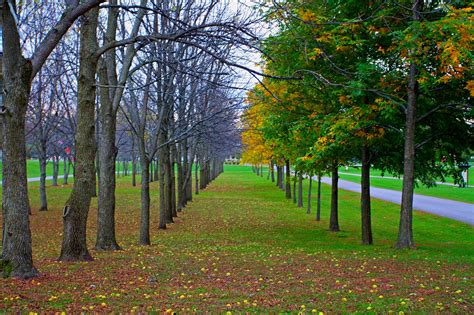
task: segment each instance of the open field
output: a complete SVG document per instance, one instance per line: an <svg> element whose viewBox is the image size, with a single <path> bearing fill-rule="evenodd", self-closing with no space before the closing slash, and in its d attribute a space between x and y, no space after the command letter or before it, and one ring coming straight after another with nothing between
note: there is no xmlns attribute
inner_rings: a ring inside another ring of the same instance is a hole
<svg viewBox="0 0 474 315"><path fill-rule="evenodd" d="M360 245L359 194L340 191L340 224L342 231L338 233L329 232L329 186L323 185L322 222L315 222L314 212L309 215L284 198L284 194L269 181L253 174L248 167L229 166L224 173L193 201L167 230L158 231L158 202L157 183L152 183L152 247L136 246L138 235L140 187L131 187L129 178L120 178L117 190L117 225L118 242L125 249L117 252L92 252L96 261L84 263L62 263L55 261L59 254L62 229L61 209L70 191L70 187L48 187L50 211L40 213L36 210L39 204L38 183L31 184L31 200L34 212L31 217L35 265L42 273L39 278L27 281L2 278L0 289L0 309L7 312L28 311L57 311L138 312L142 311L213 312L330 312L386 313L390 312L423 313L446 312L464 314L473 313L474 231L471 226L451 220L419 212L414 213L414 237L418 246L417 250L401 251L393 249L398 227L399 205L373 200L373 224L375 245L370 247ZM88 241L91 248L94 244L96 221L96 203L89 215Z"/></svg>

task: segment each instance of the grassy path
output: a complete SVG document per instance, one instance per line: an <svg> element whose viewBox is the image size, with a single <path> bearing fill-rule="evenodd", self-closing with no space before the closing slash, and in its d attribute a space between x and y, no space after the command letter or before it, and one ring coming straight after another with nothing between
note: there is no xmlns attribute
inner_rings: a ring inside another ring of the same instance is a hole
<svg viewBox="0 0 474 315"><path fill-rule="evenodd" d="M139 215L139 188L130 187L129 178L119 180L117 191L118 239L124 250L112 253L92 251L95 261L86 263L60 263L55 261L59 254L61 235L61 208L69 193L69 187L49 189L51 211L44 213L35 212L31 218L35 261L42 274L40 278L26 282L10 279L0 280L0 310L14 312L19 310L52 311L58 310L107 312L174 311L184 313L193 311L230 312L358 312L362 313L415 312L431 313L443 310L453 313L472 313L474 250L474 232L468 225L422 213L415 213L415 240L419 246L417 250L397 251L392 248L397 232L398 206L382 201L374 201L374 247L359 246L359 217L358 194L341 191L340 233L328 232L329 187L323 186L323 214L321 222L316 222L313 214L307 215L305 210L296 208L272 183L251 173L250 168L232 166L194 200L169 229L162 231L157 230L158 204L157 184L152 183L152 247L137 246ZM89 244L94 246L96 210L92 209L89 222ZM38 205L38 186L31 186L32 205Z"/></svg>

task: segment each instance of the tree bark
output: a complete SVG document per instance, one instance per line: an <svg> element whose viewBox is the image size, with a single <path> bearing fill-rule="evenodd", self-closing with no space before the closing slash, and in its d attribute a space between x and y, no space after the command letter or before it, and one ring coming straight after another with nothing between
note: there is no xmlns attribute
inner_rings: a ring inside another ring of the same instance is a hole
<svg viewBox="0 0 474 315"><path fill-rule="evenodd" d="M177 217L176 195L176 179L175 168L176 152L176 148L174 144L172 144L170 148L171 148L170 153L170 198L172 217Z"/></svg>
<svg viewBox="0 0 474 315"><path fill-rule="evenodd" d="M318 172L317 183L317 208L316 217L316 221L320 221L321 209L321 172Z"/></svg>
<svg viewBox="0 0 474 315"><path fill-rule="evenodd" d="M286 171L285 176L286 174L285 185L286 198L291 200L291 172L289 160L287 160L285 161L286 165Z"/></svg>
<svg viewBox="0 0 474 315"><path fill-rule="evenodd" d="M52 158L53 162L53 171L52 182L52 186L58 186L59 167L59 160L58 156L54 155Z"/></svg>
<svg viewBox="0 0 474 315"><path fill-rule="evenodd" d="M33 265L32 254L32 245L29 218L30 209L27 186L26 157L25 130L25 118L31 86L32 68L32 63L21 55L20 40L16 23L5 2L2 10L3 26L3 67L5 98L4 104L6 111L1 117L3 130L3 170L3 187L2 202L4 227L2 260L10 262L12 266L12 276L24 279L35 277L38 273Z"/></svg>
<svg viewBox="0 0 474 315"><path fill-rule="evenodd" d="M140 152L141 174L141 209L140 228L139 245L150 245L150 232L149 234L150 226L150 201L149 176L149 166L150 164L145 152L145 143L140 143Z"/></svg>
<svg viewBox="0 0 474 315"><path fill-rule="evenodd" d="M370 154L368 146L364 143L362 150L362 165L361 188L361 213L362 235L362 244L367 245L373 244L372 234L371 219L371 210L370 187Z"/></svg>
<svg viewBox="0 0 474 315"><path fill-rule="evenodd" d="M330 225L330 231L334 231L335 232L340 231L338 219L338 164L334 163L332 170L332 177L331 198L331 204Z"/></svg>
<svg viewBox="0 0 474 315"><path fill-rule="evenodd" d="M311 199L312 183L312 175L310 175L309 178L309 182L307 203L307 214L310 214L311 212Z"/></svg>
<svg viewBox="0 0 474 315"><path fill-rule="evenodd" d="M116 116L112 102L109 96L109 88L100 88L99 127L99 147L98 152L99 166L99 180L98 201L97 224L97 231L95 248L99 250L119 250L120 248L116 240L115 223L115 212L116 164L116 157L119 149L115 146L116 130ZM102 85L107 85L109 81L107 78L107 70L105 66L105 62L102 62L99 72L100 81Z"/></svg>
<svg viewBox="0 0 474 315"><path fill-rule="evenodd" d="M39 211L47 211L48 209L47 203L46 188L46 175L47 160L44 152L41 152L39 159L40 169L40 199L41 205ZM46 150L45 146L42 150L44 149Z"/></svg>
<svg viewBox="0 0 474 315"><path fill-rule="evenodd" d="M199 163L200 167L199 171L200 175L200 189L202 190L206 188L207 184L207 165L206 161L204 157L201 157L201 159Z"/></svg>
<svg viewBox="0 0 474 315"><path fill-rule="evenodd" d="M297 204L297 193L296 189L297 185L297 176L296 171L293 177L293 193L292 197L293 199L293 203Z"/></svg>
<svg viewBox="0 0 474 315"><path fill-rule="evenodd" d="M177 173L177 192L178 196L177 205L177 211L180 213L185 206L185 195L184 178L185 166L183 166L182 159L182 144L178 142L177 147L176 157Z"/></svg>
<svg viewBox="0 0 474 315"><path fill-rule="evenodd" d="M407 101L404 154L404 170L400 218L398 238L395 247L401 249L415 247L413 236L412 223L414 184L415 152L415 138L416 110L418 94L418 83L417 85L418 69L414 61L410 63L407 93L408 97ZM421 12L423 8L423 0L414 0L412 9L413 13L413 19L417 21L421 20ZM411 51L408 53L412 56L415 55L415 52Z"/></svg>
<svg viewBox="0 0 474 315"><path fill-rule="evenodd" d="M281 166L277 166L277 181L276 186L283 190L284 190L283 179L283 167Z"/></svg>
<svg viewBox="0 0 474 315"><path fill-rule="evenodd" d="M303 176L301 172L298 175L298 207L303 207Z"/></svg>
<svg viewBox="0 0 474 315"><path fill-rule="evenodd" d="M154 163L155 163L154 169L153 172L154 181L158 181L159 179L159 161L156 159Z"/></svg>
<svg viewBox="0 0 474 315"><path fill-rule="evenodd" d="M275 168L273 161L271 161L270 166L270 168L271 180L273 184L275 181L274 166Z"/></svg>
<svg viewBox="0 0 474 315"><path fill-rule="evenodd" d="M196 157L195 174L195 194L198 195L199 193L199 161L197 155Z"/></svg>
<svg viewBox="0 0 474 315"><path fill-rule="evenodd" d="M68 184L69 170L69 160L66 155L65 157L64 155L63 162L63 185L67 185Z"/></svg>
<svg viewBox="0 0 474 315"><path fill-rule="evenodd" d="M162 208L163 216L159 217L164 220L163 224L173 223L172 202L172 182L170 154L169 146L163 146L162 153L160 157L161 165L163 169L164 177L164 188L163 192L164 198L164 207ZM160 227L162 224L160 221ZM164 141L160 143L164 143Z"/></svg>
<svg viewBox="0 0 474 315"><path fill-rule="evenodd" d="M135 187L136 187L136 179L137 167L136 157L134 152L132 149L132 186Z"/></svg>
<svg viewBox="0 0 474 315"><path fill-rule="evenodd" d="M166 209L165 211L166 205L165 194L166 188L165 177L166 177L164 164L163 163L164 156L161 152L164 149L160 149L160 154L159 161L160 161L159 174L159 202L160 206L159 211L159 229L166 229L167 220L166 219Z"/></svg>
<svg viewBox="0 0 474 315"><path fill-rule="evenodd" d="M78 96L77 119L75 177L73 188L70 197L63 210L63 222L64 226L62 246L59 261L81 261L93 259L87 248L86 235L87 219L93 190L95 190L95 168L94 164L96 151L95 132L95 103L96 93L95 78L97 67L97 59L95 55L97 48L97 42L98 8L93 8L81 18L80 45L80 66L78 84Z"/></svg>

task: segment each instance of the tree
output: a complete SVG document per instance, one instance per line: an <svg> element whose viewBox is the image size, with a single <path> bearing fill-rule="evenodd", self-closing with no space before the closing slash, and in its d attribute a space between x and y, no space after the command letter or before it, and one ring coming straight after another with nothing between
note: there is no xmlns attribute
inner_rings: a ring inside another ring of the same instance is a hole
<svg viewBox="0 0 474 315"><path fill-rule="evenodd" d="M10 1L2 7L2 16L4 28L4 53L3 57L4 87L6 91L5 105L2 110L3 130L3 161L5 166L3 170L4 185L3 196L5 237L3 241L3 248L2 259L11 262L13 269L12 275L24 279L33 277L37 275L37 271L32 262L31 235L28 216L29 208L26 174L25 129L25 117L32 80L39 71L49 55L75 20L90 9L100 4L102 0L89 0L80 4L76 1L66 1L66 7L52 31L48 33L36 48L30 60L24 57L20 47L20 38L15 20L16 10L16 4Z"/></svg>
<svg viewBox="0 0 474 315"><path fill-rule="evenodd" d="M95 82L97 63L96 53L98 48L97 41L97 32L99 9L94 7L81 18L80 45L80 67L78 81L78 95L77 118L75 174L73 188L70 196L63 209L63 239L59 261L87 261L93 259L87 248L86 236L87 220L92 193L95 182L95 169L94 165L96 149L95 134L95 109L96 91Z"/></svg>

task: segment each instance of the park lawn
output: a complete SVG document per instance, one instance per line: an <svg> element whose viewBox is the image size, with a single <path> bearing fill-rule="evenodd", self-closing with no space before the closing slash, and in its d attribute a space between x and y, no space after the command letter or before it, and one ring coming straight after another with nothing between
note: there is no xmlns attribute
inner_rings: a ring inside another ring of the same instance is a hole
<svg viewBox="0 0 474 315"><path fill-rule="evenodd" d="M461 188L457 186L449 185L442 185L440 184L433 187L426 187L420 183L415 189L415 193L430 196L464 202L474 203L474 186L472 183L472 178L474 178L474 172L470 169L469 178L470 187L466 188ZM381 188L396 190L401 191L402 189L402 179L371 177L371 186ZM339 175L341 179L359 183L360 183L361 177L342 173L360 174L360 168L351 167L347 170L344 168L340 168L340 173ZM371 170L371 176L381 176L381 172L378 170ZM385 174L385 176L391 177L391 175Z"/></svg>
<svg viewBox="0 0 474 315"><path fill-rule="evenodd" d="M355 174L361 175L361 168L359 167L354 166L350 166L348 167L340 167L338 172ZM386 172L384 173L380 170L373 168L371 168L371 176L380 176L393 177L397 178L397 176ZM470 185L474 185L474 166L471 166L468 170L468 184ZM455 183L453 178L449 176L445 178L445 182L451 184ZM441 178L437 181L441 182Z"/></svg>
<svg viewBox="0 0 474 315"><path fill-rule="evenodd" d="M40 171L39 162L40 161L31 159L32 160L27 160L27 177L30 178L35 178L40 177ZM53 164L51 161L47 163L47 171L46 169L47 176L52 176L53 174ZM64 173L64 164L62 160L59 163L59 175L63 175ZM121 162L117 162L117 171L123 172L122 164L118 164ZM0 162L0 180L2 177L2 162ZM71 165L70 171L70 175L72 175L73 170Z"/></svg>
<svg viewBox="0 0 474 315"><path fill-rule="evenodd" d="M40 177L40 170L39 161L37 160L27 160L27 177L29 178L33 178ZM53 175L53 164L51 161L47 163L47 167L46 171L48 177ZM63 161L59 161L59 174L62 175L64 174L63 169ZM0 180L2 177L2 162L0 162ZM72 168L70 169L71 173L72 173Z"/></svg>
<svg viewBox="0 0 474 315"><path fill-rule="evenodd" d="M448 219L419 212L414 213L414 234L418 249L399 251L392 248L397 234L399 206L383 201L373 200L373 223L375 246L360 246L359 194L340 191L340 232L334 233L327 230L329 218L329 186L323 185L322 222L315 222L314 213L309 214L284 198L284 194L269 181L252 173L248 167L231 166L193 201L167 230L158 230L158 202L157 183L152 183L151 233L153 246L145 247L136 245L138 234L140 189L131 187L129 178L119 178L117 189L117 236L124 250L116 252L99 252L92 250L95 262L63 263L55 261L59 254L62 228L61 209L70 191L70 186L49 188L48 195L51 211L38 213L35 209L39 201L37 185L31 185L31 197L34 211L31 217L35 264L42 273L39 278L27 281L11 279L0 280L0 309L6 312L29 311L46 311L143 312L147 311L212 312L330 312L386 313L390 312L423 313L446 312L464 314L473 312L474 233L471 226ZM88 241L91 249L94 243L96 220L95 199L89 218Z"/></svg>

